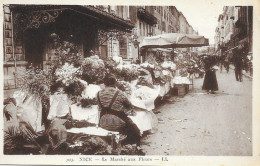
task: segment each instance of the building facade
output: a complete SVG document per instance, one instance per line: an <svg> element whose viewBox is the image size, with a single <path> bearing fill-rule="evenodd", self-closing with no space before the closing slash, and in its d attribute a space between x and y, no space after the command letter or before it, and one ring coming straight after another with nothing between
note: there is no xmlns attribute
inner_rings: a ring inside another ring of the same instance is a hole
<svg viewBox="0 0 260 166"><path fill-rule="evenodd" d="M84 57L90 56L93 50L103 58L115 56L120 56L125 61L134 62L141 59L139 45L142 41L144 37L158 35L165 33L173 33L196 34L192 26L187 21L184 15L174 6L118 6L102 5L94 6L64 5L4 5L4 89L10 89L19 87L19 76L23 74L26 68L30 64L37 66L46 67L49 61L55 58L55 51L51 46L49 40L50 34L56 34L63 40L67 40L70 35L70 40L78 46L80 54Z"/></svg>
<svg viewBox="0 0 260 166"><path fill-rule="evenodd" d="M102 8L94 6L64 5L4 5L4 60L3 64L4 68L4 89L19 88L21 81L21 77L24 73L25 69L30 65L36 66L42 68L48 67L48 62L58 58L52 45L51 36L55 35L59 37L61 41L69 41L77 46L79 51L79 54L85 57L90 56L92 50L101 49L103 54L105 54L109 51L105 43L99 44L100 31L105 32L109 32L113 30L119 31L130 34L135 25L130 21L123 18L128 16L118 12L122 16L120 17L115 14L108 12L109 8ZM120 7L117 11L121 10Z"/></svg>
<svg viewBox="0 0 260 166"><path fill-rule="evenodd" d="M215 45L216 49L217 49L223 53L224 52L231 52L227 50L232 50L232 49L237 47L239 43L246 43L249 52L252 52L252 48L253 42L252 44L253 24L253 7L251 6L226 6L224 7L223 8L223 13L220 14L218 18L218 25L215 30Z"/></svg>
<svg viewBox="0 0 260 166"><path fill-rule="evenodd" d="M114 13L118 16L131 21L135 26L132 30L132 33L119 39L109 40L107 43L108 56L118 56L122 57L126 61L135 61L141 59L139 45L142 41L144 37L158 35L165 33L174 33L195 34L199 35L188 22L183 14L174 6L108 6L105 8L112 9L107 11ZM181 49L185 51L188 49ZM101 54L103 54L102 51L101 49Z"/></svg>

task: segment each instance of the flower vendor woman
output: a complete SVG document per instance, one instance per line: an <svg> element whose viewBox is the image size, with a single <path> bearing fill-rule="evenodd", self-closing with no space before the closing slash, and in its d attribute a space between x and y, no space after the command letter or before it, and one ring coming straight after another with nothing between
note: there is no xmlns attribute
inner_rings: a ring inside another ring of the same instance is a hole
<svg viewBox="0 0 260 166"><path fill-rule="evenodd" d="M139 129L138 128L128 116L128 115L131 109L132 111L132 106L131 104L123 92L115 88L116 83L116 79L114 75L110 74L104 78L105 89L99 91L97 95L98 103L100 110L101 110L100 119L99 125L103 128L112 131L117 131L121 134L127 135L126 139L122 141L123 145L125 143L136 143L139 147L140 143L140 138L141 138Z"/></svg>
<svg viewBox="0 0 260 166"><path fill-rule="evenodd" d="M205 75L203 84L202 89L203 90L207 90L208 94L211 90L211 93L214 93L214 91L218 91L218 86L215 70L213 67L214 66L216 62L216 58L213 56L206 56L205 60L204 58L204 63Z"/></svg>

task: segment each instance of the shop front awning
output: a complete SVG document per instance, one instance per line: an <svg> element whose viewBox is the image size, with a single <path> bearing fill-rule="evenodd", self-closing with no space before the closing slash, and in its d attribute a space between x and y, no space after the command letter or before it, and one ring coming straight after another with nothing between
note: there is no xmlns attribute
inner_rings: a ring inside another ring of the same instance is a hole
<svg viewBox="0 0 260 166"><path fill-rule="evenodd" d="M21 13L26 16L22 18L26 19L28 20L19 20L27 23L26 28L37 28L41 25L38 24L44 23L55 22L55 20L58 16L61 13L68 10L73 11L77 13L85 16L93 20L94 20L104 28L107 29L117 29L121 31L130 32L135 25L130 20L126 20L114 14L113 14L101 9L94 6L84 5L17 5L12 4L10 7L11 11L18 13L20 12Z"/></svg>
<svg viewBox="0 0 260 166"><path fill-rule="evenodd" d="M193 35L189 34L171 33L166 33L168 34L164 34L150 37L145 37L140 45L141 48L176 48L195 47L208 46L209 44L208 39L203 36Z"/></svg>
<svg viewBox="0 0 260 166"><path fill-rule="evenodd" d="M151 52L152 51L165 52L170 53L174 50L171 48L151 48ZM149 48L149 50L150 50L150 49Z"/></svg>

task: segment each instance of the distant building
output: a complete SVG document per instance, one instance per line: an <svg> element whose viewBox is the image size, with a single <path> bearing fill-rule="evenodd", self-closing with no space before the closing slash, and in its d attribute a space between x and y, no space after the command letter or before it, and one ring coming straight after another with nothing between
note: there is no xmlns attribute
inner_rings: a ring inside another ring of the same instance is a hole
<svg viewBox="0 0 260 166"><path fill-rule="evenodd" d="M248 43L249 52L252 52L252 43L253 21L253 7L251 6L226 6L224 7L223 8L223 13L220 14L218 18L218 25L215 30L215 46L217 49L222 51L222 53L233 48L237 47L239 43L244 43L244 42Z"/></svg>

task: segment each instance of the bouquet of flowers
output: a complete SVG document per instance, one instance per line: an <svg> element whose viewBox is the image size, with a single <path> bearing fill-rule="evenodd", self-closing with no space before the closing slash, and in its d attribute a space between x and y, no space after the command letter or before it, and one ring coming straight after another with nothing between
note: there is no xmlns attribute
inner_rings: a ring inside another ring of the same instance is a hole
<svg viewBox="0 0 260 166"><path fill-rule="evenodd" d="M153 84L146 79L146 78L142 76L138 78L137 86L138 85L146 86L150 88L154 88Z"/></svg>
<svg viewBox="0 0 260 166"><path fill-rule="evenodd" d="M55 60L52 60L51 63L54 66L58 66L63 65L66 63L73 64L75 67L79 67L82 59L82 55L78 53L78 46L71 42L71 40L73 37L74 36L69 36L68 40L64 41L61 41L59 36L57 34L53 33L49 37L51 41L50 42L55 50L55 56L56 54Z"/></svg>
<svg viewBox="0 0 260 166"><path fill-rule="evenodd" d="M157 65L158 65L156 57L152 54L151 54L147 56L146 61L147 62L150 64Z"/></svg>
<svg viewBox="0 0 260 166"><path fill-rule="evenodd" d="M138 70L139 74L139 76L145 76L150 74L151 73L147 70L143 68L139 68Z"/></svg>
<svg viewBox="0 0 260 166"><path fill-rule="evenodd" d="M180 76L185 77L189 76L188 75L188 73L187 69L183 68L179 70L179 72Z"/></svg>
<svg viewBox="0 0 260 166"><path fill-rule="evenodd" d="M122 69L118 69L116 73L116 76L120 79L126 81L130 81L134 80L138 78L138 73L139 75L137 68L131 67L133 68L127 68L123 67Z"/></svg>
<svg viewBox="0 0 260 166"><path fill-rule="evenodd" d="M111 72L113 72L116 68L116 67L119 63L112 59L112 58L108 58L104 60L104 64L106 69L107 69Z"/></svg>
<svg viewBox="0 0 260 166"><path fill-rule="evenodd" d="M57 80L55 81L60 81L66 86L68 86L76 81L77 81L77 79L82 75L82 71L81 73L80 68L76 68L71 64L65 63L64 65L59 68L55 71L55 75L57 76Z"/></svg>
<svg viewBox="0 0 260 166"><path fill-rule="evenodd" d="M58 60L63 63L62 64L66 63L73 64L73 65L78 67L80 64L80 63L82 56L76 51L78 50L76 45L74 45L74 44L67 41L63 41L61 45L62 46L57 49L56 55L58 55Z"/></svg>
<svg viewBox="0 0 260 166"><path fill-rule="evenodd" d="M82 79L88 82L89 83L99 82L100 83L102 82L105 76L106 72L105 64L101 58L100 60L98 56L90 56L92 57L85 58L82 63L81 67L82 73Z"/></svg>
<svg viewBox="0 0 260 166"><path fill-rule="evenodd" d="M117 88L124 92L129 96L131 96L132 92L131 86L130 83L129 83L125 81L117 81L116 86Z"/></svg>
<svg viewBox="0 0 260 166"><path fill-rule="evenodd" d="M22 90L27 93L31 95L35 95L41 98L50 94L50 88L53 83L55 79L55 76L53 75L51 70L44 70L30 66L29 69L27 69L25 73L22 77Z"/></svg>
<svg viewBox="0 0 260 166"><path fill-rule="evenodd" d="M71 100L75 102L76 101L78 97L80 97L85 88L83 84L79 81L74 81L73 83L69 84L70 85L64 87L64 92L69 96Z"/></svg>

